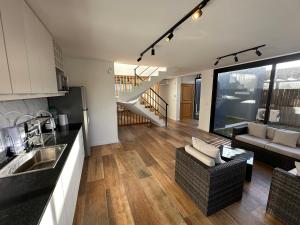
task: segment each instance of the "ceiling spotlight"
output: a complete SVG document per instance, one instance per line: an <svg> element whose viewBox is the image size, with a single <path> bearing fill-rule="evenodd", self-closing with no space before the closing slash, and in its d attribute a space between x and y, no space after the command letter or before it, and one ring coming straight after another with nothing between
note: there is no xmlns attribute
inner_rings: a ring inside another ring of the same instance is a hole
<svg viewBox="0 0 300 225"><path fill-rule="evenodd" d="M235 62L238 62L238 56L236 54L234 58Z"/></svg>
<svg viewBox="0 0 300 225"><path fill-rule="evenodd" d="M151 51L151 55L154 56L155 56L155 51L154 46Z"/></svg>
<svg viewBox="0 0 300 225"><path fill-rule="evenodd" d="M169 43L174 36L173 32L171 32L166 39L167 43L168 41Z"/></svg>
<svg viewBox="0 0 300 225"><path fill-rule="evenodd" d="M214 65L217 66L220 60L219 58L218 58Z"/></svg>
<svg viewBox="0 0 300 225"><path fill-rule="evenodd" d="M137 60L137 62L140 62L142 60L142 56L140 56Z"/></svg>
<svg viewBox="0 0 300 225"><path fill-rule="evenodd" d="M257 56L261 56L263 54L258 50L260 49L256 49L256 52Z"/></svg>
<svg viewBox="0 0 300 225"><path fill-rule="evenodd" d="M197 12L196 10L192 16L192 20L195 21L199 19L202 15L202 11L199 7L199 9L197 9Z"/></svg>

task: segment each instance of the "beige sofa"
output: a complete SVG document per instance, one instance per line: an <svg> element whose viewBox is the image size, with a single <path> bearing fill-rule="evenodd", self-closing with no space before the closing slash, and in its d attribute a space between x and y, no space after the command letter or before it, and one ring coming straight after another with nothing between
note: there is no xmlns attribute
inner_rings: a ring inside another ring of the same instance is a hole
<svg viewBox="0 0 300 225"><path fill-rule="evenodd" d="M255 156L255 160L259 160L267 163L275 167L279 167L286 170L289 170L295 167L294 164L295 161L300 161L300 136L297 141L297 145L294 147L289 146L278 143L273 142L275 134L277 129L267 126L266 129L266 134L264 138L251 135L249 132L248 125L245 126L237 127L233 129L232 146L238 148L247 149L245 150L253 151Z"/></svg>

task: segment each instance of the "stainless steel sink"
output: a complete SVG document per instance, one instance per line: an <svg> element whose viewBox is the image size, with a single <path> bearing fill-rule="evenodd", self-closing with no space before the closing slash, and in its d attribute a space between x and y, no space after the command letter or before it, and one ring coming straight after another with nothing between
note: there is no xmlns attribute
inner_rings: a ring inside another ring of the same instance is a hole
<svg viewBox="0 0 300 225"><path fill-rule="evenodd" d="M5 177L10 176L37 171L54 168L67 145L63 144L64 145L58 145L46 147L43 147L35 149L28 153L22 153L24 154L18 156L12 161L2 169L0 171L0 177Z"/></svg>

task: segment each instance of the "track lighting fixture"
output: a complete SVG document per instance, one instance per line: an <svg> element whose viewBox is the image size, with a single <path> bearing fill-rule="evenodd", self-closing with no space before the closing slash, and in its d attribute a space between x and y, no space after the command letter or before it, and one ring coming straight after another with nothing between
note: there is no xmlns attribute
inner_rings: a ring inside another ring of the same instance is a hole
<svg viewBox="0 0 300 225"><path fill-rule="evenodd" d="M238 62L238 58L237 53L234 57L235 62Z"/></svg>
<svg viewBox="0 0 300 225"><path fill-rule="evenodd" d="M256 51L257 56L261 56L262 54L257 48Z"/></svg>
<svg viewBox="0 0 300 225"><path fill-rule="evenodd" d="M166 39L167 43L168 41L169 43L174 36L174 32L176 29L177 28L188 19L191 18L195 21L196 20L200 17L201 17L203 13L203 9L207 4L210 0L202 0L202 2L201 2L190 11L174 25L169 29L141 53L140 56L137 61L139 62L141 61L144 54L151 50L151 55L155 55L155 51L154 46L156 46L161 40Z"/></svg>
<svg viewBox="0 0 300 225"><path fill-rule="evenodd" d="M151 51L151 55L154 56L155 56L155 51L154 46Z"/></svg>
<svg viewBox="0 0 300 225"><path fill-rule="evenodd" d="M168 41L169 43L174 36L173 32L171 32L166 39L167 43Z"/></svg>
<svg viewBox="0 0 300 225"><path fill-rule="evenodd" d="M266 45L262 45L258 46L244 50L237 52L232 53L227 55L222 56L217 58L217 60L214 65L217 66L220 60L224 58L231 57L233 56L236 63L237 62L239 61L238 56L239 54L244 53L250 51L256 51L254 52L258 55L256 56L260 56L262 55L261 51L258 50L261 48L266 47Z"/></svg>
<svg viewBox="0 0 300 225"><path fill-rule="evenodd" d="M195 12L194 13L192 16L192 20L195 21L199 19L202 15L203 14L201 9L200 8Z"/></svg>

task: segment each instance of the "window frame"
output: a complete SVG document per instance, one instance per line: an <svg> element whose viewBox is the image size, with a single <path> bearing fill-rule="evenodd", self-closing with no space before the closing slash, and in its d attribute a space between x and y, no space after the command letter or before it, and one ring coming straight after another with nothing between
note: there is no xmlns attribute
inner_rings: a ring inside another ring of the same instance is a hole
<svg viewBox="0 0 300 225"><path fill-rule="evenodd" d="M236 65L220 68L214 70L213 78L212 99L211 104L210 123L210 127L209 131L212 133L231 139L230 137L220 134L214 131L215 119L216 103L218 83L218 75L221 73L229 72L260 67L265 66L272 65L272 68L270 76L270 81L267 100L265 116L264 120L264 124L267 124L269 119L271 101L274 84L274 81L276 73L276 68L277 64L292 61L300 60L300 53L296 53L296 54L287 55L273 58L265 59L257 61L247 63Z"/></svg>

